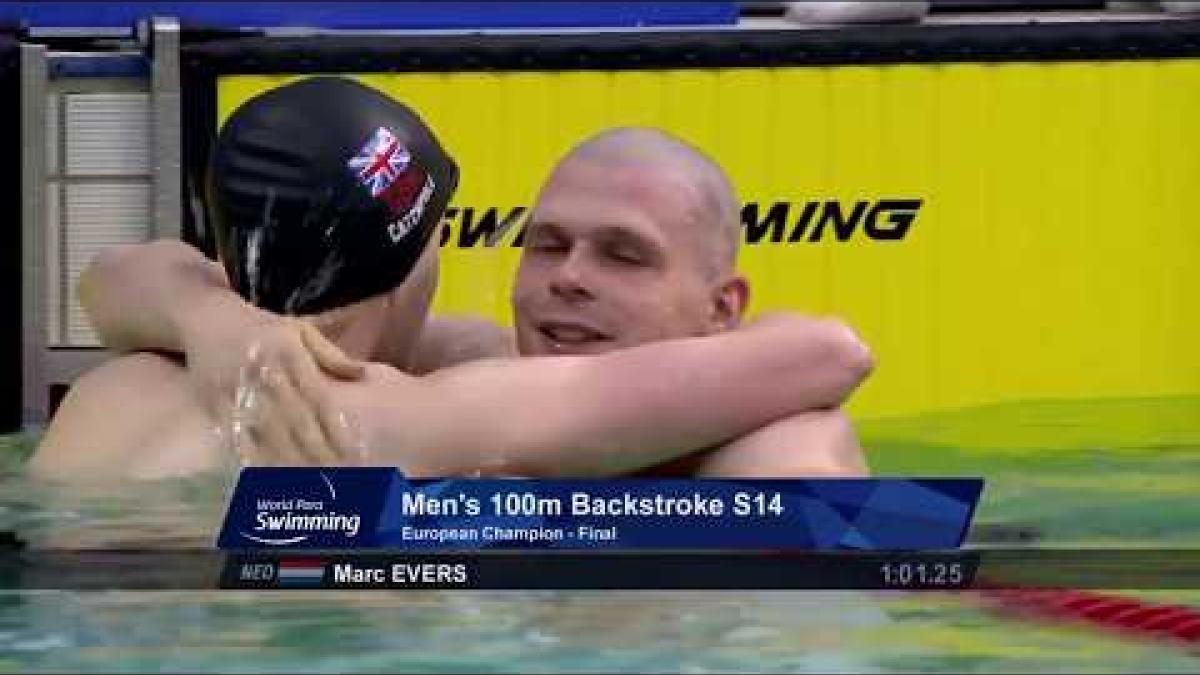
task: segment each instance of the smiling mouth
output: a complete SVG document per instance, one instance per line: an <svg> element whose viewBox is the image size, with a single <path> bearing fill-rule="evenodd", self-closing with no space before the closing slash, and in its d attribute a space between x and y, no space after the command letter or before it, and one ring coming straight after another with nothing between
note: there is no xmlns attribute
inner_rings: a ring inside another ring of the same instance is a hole
<svg viewBox="0 0 1200 675"><path fill-rule="evenodd" d="M545 322L538 324L537 329L542 336L556 346L568 347L585 345L599 342L612 341L612 337L586 326L578 324L561 322Z"/></svg>

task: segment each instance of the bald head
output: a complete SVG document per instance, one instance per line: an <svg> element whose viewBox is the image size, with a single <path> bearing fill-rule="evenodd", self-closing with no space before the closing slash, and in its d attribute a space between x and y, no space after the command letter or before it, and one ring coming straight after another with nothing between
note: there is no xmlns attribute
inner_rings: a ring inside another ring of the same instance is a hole
<svg viewBox="0 0 1200 675"><path fill-rule="evenodd" d="M740 237L740 213L735 189L723 169L701 150L683 140L658 129L645 127L622 127L601 132L581 142L559 162L551 176L578 162L616 167L640 169L654 175L668 177L684 187L688 205L686 217L692 221L695 237L708 273L716 276L733 271Z"/></svg>
<svg viewBox="0 0 1200 675"><path fill-rule="evenodd" d="M660 340L705 335L737 327L745 308L750 286L733 268L740 229L737 200L726 174L700 150L659 130L642 128L620 128L600 133L577 146L557 165L541 189L526 226L521 261L512 295L518 348L523 355L595 354Z"/></svg>

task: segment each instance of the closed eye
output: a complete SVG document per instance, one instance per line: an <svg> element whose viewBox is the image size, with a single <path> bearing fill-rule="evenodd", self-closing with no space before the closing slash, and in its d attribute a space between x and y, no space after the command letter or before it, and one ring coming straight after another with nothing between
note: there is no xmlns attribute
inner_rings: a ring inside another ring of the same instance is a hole
<svg viewBox="0 0 1200 675"><path fill-rule="evenodd" d="M609 258L621 263L631 265L640 265L644 264L644 257L640 252L629 246L615 246L610 248L605 252Z"/></svg>
<svg viewBox="0 0 1200 675"><path fill-rule="evenodd" d="M539 240L527 245L526 248L535 252L544 253L564 253L568 250L568 246L564 243L559 241L555 241Z"/></svg>
<svg viewBox="0 0 1200 675"><path fill-rule="evenodd" d="M525 248L531 251L542 253L566 253L569 249L569 243L567 239L553 230L552 226L536 226L532 228L532 234L525 243Z"/></svg>

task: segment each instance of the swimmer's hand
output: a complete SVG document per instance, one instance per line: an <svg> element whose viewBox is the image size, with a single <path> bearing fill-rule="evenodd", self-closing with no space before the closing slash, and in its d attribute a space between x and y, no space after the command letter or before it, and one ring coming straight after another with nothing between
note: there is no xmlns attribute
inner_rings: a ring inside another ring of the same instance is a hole
<svg viewBox="0 0 1200 675"><path fill-rule="evenodd" d="M272 325L260 330L241 369L234 414L235 438L243 464L290 466L317 465L362 465L365 461L365 445L353 424L333 403L330 393L331 378L346 380L362 379L366 365L349 357L320 333L313 325L298 319L276 319Z"/></svg>
<svg viewBox="0 0 1200 675"><path fill-rule="evenodd" d="M298 447L316 452L347 442L336 435L336 417L324 403L324 372L335 378L354 379L362 376L363 365L347 357L324 339L314 327L302 320L284 317L253 307L234 295L209 293L195 298L179 329L188 372L200 398L220 433L232 430L234 445L240 448L249 446L245 421L249 414L259 415L261 402L283 402L283 409L291 420L285 429L295 429L297 437L308 440ZM276 431L271 438L282 435Z"/></svg>
<svg viewBox="0 0 1200 675"><path fill-rule="evenodd" d="M188 312L184 313L179 332L188 375L205 409L222 429L227 428L237 390L240 371L245 363L252 341L272 323L273 315L241 302L240 298L211 294L206 298L196 300Z"/></svg>

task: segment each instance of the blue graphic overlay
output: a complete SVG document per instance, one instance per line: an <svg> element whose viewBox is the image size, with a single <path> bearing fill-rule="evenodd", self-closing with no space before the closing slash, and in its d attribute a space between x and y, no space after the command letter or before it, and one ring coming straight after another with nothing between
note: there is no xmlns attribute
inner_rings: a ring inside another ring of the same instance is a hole
<svg viewBox="0 0 1200 675"><path fill-rule="evenodd" d="M982 479L806 479L774 480L594 479L589 480L481 479L408 480L394 468L246 468L239 478L219 540L221 549L379 549L421 551L455 551L533 549L838 551L842 550L950 550L961 546L983 487Z"/></svg>
<svg viewBox="0 0 1200 675"><path fill-rule="evenodd" d="M371 533L378 529L380 514L384 512L385 502L397 473L389 469L328 468L318 469L296 468L247 468L242 471L231 503L220 539L224 548L227 542L240 542L240 547L355 548L357 542L371 541Z"/></svg>

